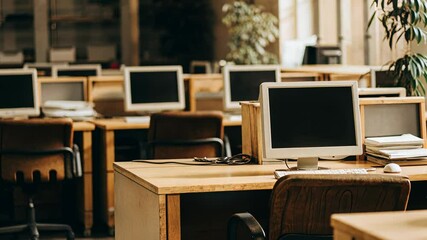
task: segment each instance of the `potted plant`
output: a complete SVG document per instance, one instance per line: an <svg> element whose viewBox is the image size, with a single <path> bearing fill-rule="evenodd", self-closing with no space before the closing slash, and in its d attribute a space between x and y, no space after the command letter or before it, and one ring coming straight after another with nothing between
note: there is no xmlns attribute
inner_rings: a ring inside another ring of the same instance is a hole
<svg viewBox="0 0 427 240"><path fill-rule="evenodd" d="M230 38L228 45L230 50L226 57L227 61L230 61L236 64L273 64L278 63L278 59L275 54L267 51L265 49L269 44L275 41L279 34L278 23L277 17L270 13L263 12L262 8L253 4L249 4L243 1L234 1L236 2L224 4L222 10L225 14L221 21L229 28Z"/></svg>
<svg viewBox="0 0 427 240"><path fill-rule="evenodd" d="M406 52L403 56L391 62L389 66L389 70L395 82L396 86L401 86L406 88L408 95L425 95L425 88L423 84L427 82L427 57L422 54L412 52L410 46L411 42L421 43L425 44L427 39L426 31L424 29L427 25L427 2L419 0L373 0L371 5L377 8L370 20L368 26L372 24L373 19L378 15L378 18L385 30L385 39L387 39L391 50L399 40L404 39L406 46Z"/></svg>

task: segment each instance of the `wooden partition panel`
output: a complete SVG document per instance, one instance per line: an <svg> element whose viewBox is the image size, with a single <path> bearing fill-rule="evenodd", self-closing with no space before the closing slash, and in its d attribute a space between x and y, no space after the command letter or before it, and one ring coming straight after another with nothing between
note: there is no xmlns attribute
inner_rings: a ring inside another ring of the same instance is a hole
<svg viewBox="0 0 427 240"><path fill-rule="evenodd" d="M389 97L387 98L368 98L360 99L361 122L362 128L362 140L367 137L382 136L398 135L406 133L410 133L424 139L424 147L426 147L427 140L426 133L425 108L425 99L422 97L408 97L400 98Z"/></svg>

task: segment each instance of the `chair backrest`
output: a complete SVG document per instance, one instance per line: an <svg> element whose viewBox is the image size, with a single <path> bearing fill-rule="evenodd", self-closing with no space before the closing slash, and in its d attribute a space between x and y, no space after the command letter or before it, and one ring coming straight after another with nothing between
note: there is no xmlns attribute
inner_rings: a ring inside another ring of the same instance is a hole
<svg viewBox="0 0 427 240"><path fill-rule="evenodd" d="M290 234L307 235L332 235L333 231L330 225L330 218L332 213L343 213L405 210L407 205L410 189L410 182L406 177L400 176L392 176L375 174L349 175L331 175L290 175L280 178L276 183L273 189L270 207L269 239L277 240L282 237Z"/></svg>
<svg viewBox="0 0 427 240"><path fill-rule="evenodd" d="M203 111L199 112L172 112L156 113L150 116L150 125L148 133L148 142L149 146L148 151L149 158L157 159L172 158L209 157L217 157L223 155L223 146L222 141L224 136L223 123L222 124L223 116L222 112L216 111Z"/></svg>
<svg viewBox="0 0 427 240"><path fill-rule="evenodd" d="M73 129L72 120L68 119L31 119L29 120L0 120L0 179L4 181L13 183L20 182L30 183L36 181L46 182L55 178L55 180L61 180L72 176L72 155Z"/></svg>

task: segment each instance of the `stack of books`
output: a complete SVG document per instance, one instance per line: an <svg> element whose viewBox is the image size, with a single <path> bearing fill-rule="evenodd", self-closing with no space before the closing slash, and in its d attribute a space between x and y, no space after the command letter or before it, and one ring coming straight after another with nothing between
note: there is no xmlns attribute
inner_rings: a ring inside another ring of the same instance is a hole
<svg viewBox="0 0 427 240"><path fill-rule="evenodd" d="M374 137L365 139L366 155L367 160L381 165L385 165L392 162L397 163L400 165L427 165L427 149L423 148L424 141L423 139L410 134L405 134L398 136Z"/></svg>
<svg viewBox="0 0 427 240"><path fill-rule="evenodd" d="M71 118L74 120L87 120L92 118L96 116L97 114L93 108L93 104L83 101L63 101L51 100L45 102L42 107L42 111L45 117L66 117Z"/></svg>

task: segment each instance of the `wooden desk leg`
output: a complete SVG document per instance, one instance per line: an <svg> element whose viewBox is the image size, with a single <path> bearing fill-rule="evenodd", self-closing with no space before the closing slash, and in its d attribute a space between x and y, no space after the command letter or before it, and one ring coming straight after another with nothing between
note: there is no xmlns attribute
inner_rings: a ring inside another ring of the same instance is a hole
<svg viewBox="0 0 427 240"><path fill-rule="evenodd" d="M114 178L113 165L115 158L114 135L114 131L110 130L104 130L101 135L101 141L103 152L101 156L100 167L101 186L101 190L100 188L102 200L101 204L102 218L109 228L110 234L113 235L114 233Z"/></svg>
<svg viewBox="0 0 427 240"><path fill-rule="evenodd" d="M181 232L180 211L180 195L167 195L167 230L168 240L180 240L181 238Z"/></svg>
<svg viewBox="0 0 427 240"><path fill-rule="evenodd" d="M93 167L92 158L92 131L86 131L82 133L82 145L81 147L83 151L83 157L82 155L83 163L83 191L84 201L83 205L84 209L84 236L91 236L91 231L93 224L93 177L92 172L93 174L92 165Z"/></svg>
<svg viewBox="0 0 427 240"><path fill-rule="evenodd" d="M191 78L188 81L188 86L189 98L189 102L190 106L189 110L193 112L196 111L196 95L194 85L195 79Z"/></svg>

